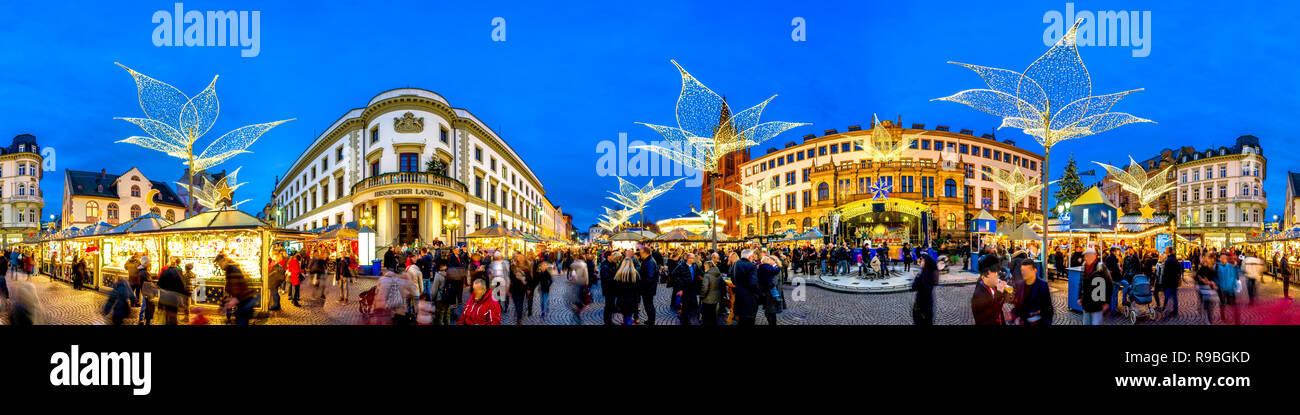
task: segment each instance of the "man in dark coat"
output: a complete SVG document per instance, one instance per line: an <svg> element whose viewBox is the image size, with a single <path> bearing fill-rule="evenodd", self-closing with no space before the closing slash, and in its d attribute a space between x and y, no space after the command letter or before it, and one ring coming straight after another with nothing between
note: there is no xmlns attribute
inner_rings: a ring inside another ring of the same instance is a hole
<svg viewBox="0 0 1300 415"><path fill-rule="evenodd" d="M740 325L754 325L758 308L757 300L759 290L757 272L757 267L751 260L754 254L750 249L743 250L740 257L732 266L731 278L734 286L733 291L733 310L738 320Z"/></svg>
<svg viewBox="0 0 1300 415"><path fill-rule="evenodd" d="M681 325L690 325L693 318L698 309L699 300L698 296L702 279L702 275L696 260L696 255L692 253L685 256L685 257L673 272L673 279L675 286L674 291L681 292L679 321Z"/></svg>
<svg viewBox="0 0 1300 415"><path fill-rule="evenodd" d="M1179 304L1177 292L1182 283L1183 275L1185 271L1181 262L1174 251L1173 247L1168 247L1166 253L1166 258L1160 274L1160 287L1164 294L1164 299L1160 309L1166 312L1166 318L1173 318L1177 317L1179 309Z"/></svg>
<svg viewBox="0 0 1300 415"><path fill-rule="evenodd" d="M975 325L1004 325L1003 306L1007 298L1007 284L999 278L1000 261L995 255L988 255L980 259L978 264L980 269L980 278L975 286L971 301L972 312Z"/></svg>
<svg viewBox="0 0 1300 415"><path fill-rule="evenodd" d="M602 260L599 272L599 278L601 282L604 305L603 321L605 325L613 325L612 316L619 310L617 302L621 288L615 279L619 265L615 259L615 255L612 254Z"/></svg>
<svg viewBox="0 0 1300 415"><path fill-rule="evenodd" d="M639 253L641 263L638 269L639 276L639 280L636 287L642 300L643 306L647 314L646 325L654 325L656 314L654 299L658 287L659 273L658 265L652 255L650 248L646 247L641 247Z"/></svg>

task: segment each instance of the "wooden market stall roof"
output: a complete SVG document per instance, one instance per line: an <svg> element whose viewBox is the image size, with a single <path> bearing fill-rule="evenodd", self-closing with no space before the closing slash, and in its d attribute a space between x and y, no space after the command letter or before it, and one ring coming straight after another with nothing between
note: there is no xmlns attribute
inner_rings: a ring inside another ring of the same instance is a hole
<svg viewBox="0 0 1300 415"><path fill-rule="evenodd" d="M697 235L681 228L677 228L669 232L652 238L653 241L658 242L696 242L700 241Z"/></svg>
<svg viewBox="0 0 1300 415"><path fill-rule="evenodd" d="M271 227L267 223L247 213L238 210L228 209L203 212L162 228L165 231L207 229L244 229L264 227Z"/></svg>
<svg viewBox="0 0 1300 415"><path fill-rule="evenodd" d="M172 224L173 223L157 215L150 213L135 218L121 224L101 234L119 234L140 232L155 231L159 230Z"/></svg>

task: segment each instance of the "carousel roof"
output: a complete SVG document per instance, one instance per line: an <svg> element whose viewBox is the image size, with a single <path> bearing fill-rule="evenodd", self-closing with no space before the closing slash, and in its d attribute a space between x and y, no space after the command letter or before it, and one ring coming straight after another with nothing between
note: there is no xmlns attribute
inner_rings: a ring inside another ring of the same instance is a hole
<svg viewBox="0 0 1300 415"><path fill-rule="evenodd" d="M121 224L101 234L120 234L138 232L157 231L173 223L155 214L150 213L135 218Z"/></svg>
<svg viewBox="0 0 1300 415"><path fill-rule="evenodd" d="M611 241L641 241L654 238L658 235L647 230L639 229L629 229L612 235L609 239Z"/></svg>
<svg viewBox="0 0 1300 415"><path fill-rule="evenodd" d="M699 241L700 239L698 235L685 230L681 228L677 228L667 233L658 236L652 239L658 242L686 242Z"/></svg>
<svg viewBox="0 0 1300 415"><path fill-rule="evenodd" d="M194 229L235 229L265 227L269 225L265 222L247 213L238 210L226 209L224 210L208 211L200 213L175 223L162 227L166 231Z"/></svg>

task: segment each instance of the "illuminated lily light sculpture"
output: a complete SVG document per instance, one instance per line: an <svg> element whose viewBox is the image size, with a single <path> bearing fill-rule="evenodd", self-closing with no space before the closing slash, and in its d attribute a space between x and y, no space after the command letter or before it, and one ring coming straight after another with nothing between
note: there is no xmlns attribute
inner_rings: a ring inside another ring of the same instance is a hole
<svg viewBox="0 0 1300 415"><path fill-rule="evenodd" d="M970 89L938 100L961 103L1002 118L1001 127L1016 128L1033 137L1044 147L1043 176L1046 181L1052 146L1062 141L1089 136L1131 123L1152 121L1124 113L1110 112L1111 107L1128 94L1142 90L1137 89L1093 97L1090 75L1079 54L1076 39L1077 29L1084 19L1079 19L1056 44L1036 60L1022 73L1009 70L952 62L975 71L983 78L990 89ZM1047 229L1047 194L1049 189L1045 186L1042 190L1042 229ZM1040 261L1046 263L1047 232L1043 232Z"/></svg>
<svg viewBox="0 0 1300 415"><path fill-rule="evenodd" d="M714 225L713 229L707 232L712 233L717 232L716 221L719 214L718 210L709 209L703 210L697 210L691 207L691 212L699 216L702 220L706 222Z"/></svg>
<svg viewBox="0 0 1300 415"><path fill-rule="evenodd" d="M621 177L617 177L620 183L619 192L608 192L615 197L606 197L611 200L625 207L631 214L640 213L642 225L644 226L644 215L643 211L650 201L660 196L668 191L684 178L671 181L655 187L652 180L643 187L639 187L625 180Z"/></svg>
<svg viewBox="0 0 1300 415"><path fill-rule="evenodd" d="M205 176L201 187L197 187L190 184L177 182L178 185L184 187L200 205L210 210L237 209L239 204L247 202L248 199L237 202L233 201L233 194L235 190L247 183L236 183L240 167L214 182L210 180Z"/></svg>
<svg viewBox="0 0 1300 415"><path fill-rule="evenodd" d="M193 187L194 173L206 170L242 153L264 133L274 127L291 119L244 126L231 131L212 141L196 156L194 150L196 141L210 130L219 115L219 106L215 89L216 75L205 90L191 98L176 88L117 63L121 68L126 69L136 82L139 103L147 118L116 117L141 127L147 135L129 137L118 142L138 145L184 160L183 164L188 166L189 178L187 188ZM192 193L186 207L186 216L189 216L195 198Z"/></svg>
<svg viewBox="0 0 1300 415"><path fill-rule="evenodd" d="M1143 220L1152 220L1155 209L1149 206L1161 195L1177 188L1177 183L1169 182L1166 175L1171 166L1167 167L1154 175L1148 175L1147 171L1130 156L1130 165L1125 169L1098 162L1093 162L1106 169L1112 180L1120 185L1123 190L1134 193L1137 197L1141 206L1140 210Z"/></svg>
<svg viewBox="0 0 1300 415"><path fill-rule="evenodd" d="M716 208L716 178L720 177L719 171L720 161L725 155L762 143L789 129L808 124L775 121L760 123L759 119L765 107L776 95L754 106L736 113L732 112L725 100L705 86L674 61L672 62L680 72L682 87L676 106L676 127L639 123L658 131L665 139L665 145L645 145L631 147L657 153L688 168L698 170L709 175L711 206ZM715 231L712 238L712 248L717 249L717 239ZM716 218L711 226L716 228Z"/></svg>
<svg viewBox="0 0 1300 415"><path fill-rule="evenodd" d="M912 145L924 133L920 133L910 136L905 136L901 134L895 135L877 119L873 113L873 127L871 136L862 136L854 140L854 145L861 148L867 152L867 157L875 162L890 162L899 160Z"/></svg>
<svg viewBox="0 0 1300 415"><path fill-rule="evenodd" d="M766 208L767 204L771 199L780 195L781 189L775 186L771 186L769 180L761 180L752 185L740 184L741 194L724 189L719 190L733 197L743 205L759 212L760 216L759 225L759 234L764 236L768 233L764 231L766 218L762 217L766 213Z"/></svg>
<svg viewBox="0 0 1300 415"><path fill-rule="evenodd" d="M1044 186L1038 178L1032 177L1023 173L1018 166L1013 171L1009 173L1004 177L999 174L989 174L991 180L1003 188L1003 190L1012 206L1012 218L1011 229L1015 230L1016 209L1021 202L1028 197L1042 190Z"/></svg>
<svg viewBox="0 0 1300 415"><path fill-rule="evenodd" d="M625 209L612 209L605 207L605 213L601 217L601 221L596 225L614 234L624 222L634 213Z"/></svg>

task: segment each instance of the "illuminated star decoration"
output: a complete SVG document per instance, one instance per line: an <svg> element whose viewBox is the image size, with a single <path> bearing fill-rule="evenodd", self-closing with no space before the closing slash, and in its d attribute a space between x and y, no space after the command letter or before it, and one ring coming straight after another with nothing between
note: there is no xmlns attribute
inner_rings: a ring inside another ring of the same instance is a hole
<svg viewBox="0 0 1300 415"><path fill-rule="evenodd" d="M204 182L201 186L192 186L188 183L176 182L180 186L185 188L200 205L211 210L236 209L238 205L248 201L247 199L237 202L233 202L233 192L246 183L236 183L236 177L241 167L213 182L206 176L202 177Z"/></svg>
<svg viewBox="0 0 1300 415"><path fill-rule="evenodd" d="M1002 69L952 62L978 72L990 89L970 89L938 100L957 102L1003 118L1001 127L1016 128L1033 137L1047 149L1062 141L1092 135L1131 123L1152 121L1125 113L1109 112L1110 108L1128 94L1142 90L1137 89L1093 97L1090 76L1078 53L1076 31L1083 19L1079 19L1061 39L1043 55L1033 62L1023 73Z"/></svg>
<svg viewBox="0 0 1300 415"><path fill-rule="evenodd" d="M873 125L872 134L868 137L862 137L854 140L854 145L866 151L867 157L877 162L890 162L900 160L904 154L923 133L905 137L901 133L896 136L873 115Z"/></svg>
<svg viewBox="0 0 1300 415"><path fill-rule="evenodd" d="M118 142L136 144L183 160L191 172L204 171L242 153L264 133L274 127L291 119L240 127L225 134L208 144L201 153L195 156L194 149L196 141L210 130L219 115L219 105L215 89L216 75L204 91L193 97L187 96L171 85L149 77L117 63L121 67L127 70L136 82L139 103L147 118L116 117L141 127L147 135L129 137Z"/></svg>
<svg viewBox="0 0 1300 415"><path fill-rule="evenodd" d="M625 209L616 210L605 207L605 213L601 217L601 221L596 225L601 228L614 233L633 213Z"/></svg>
<svg viewBox="0 0 1300 415"><path fill-rule="evenodd" d="M1173 166L1169 166L1153 175L1149 175L1145 169L1130 156L1130 165L1125 169L1098 162L1093 162L1106 169L1114 182L1120 185L1122 189L1136 195L1141 206L1140 211L1144 220L1151 220L1155 212L1154 208L1149 207L1150 203L1154 202L1159 196L1176 188L1178 184L1167 181L1167 171Z"/></svg>
<svg viewBox="0 0 1300 415"><path fill-rule="evenodd" d="M754 106L737 113L732 112L725 100L705 86L674 61L671 61L680 71L682 85L676 108L676 127L639 123L658 131L665 139L664 145L644 145L631 147L657 153L689 168L707 172L717 172L721 157L738 150L742 150L766 141L787 130L807 124L775 121L759 123L760 115L766 106L776 95Z"/></svg>
<svg viewBox="0 0 1300 415"><path fill-rule="evenodd" d="M887 184L886 182L879 178L874 185L869 186L867 190L873 195L872 200L884 200L888 198L892 190L892 183Z"/></svg>

